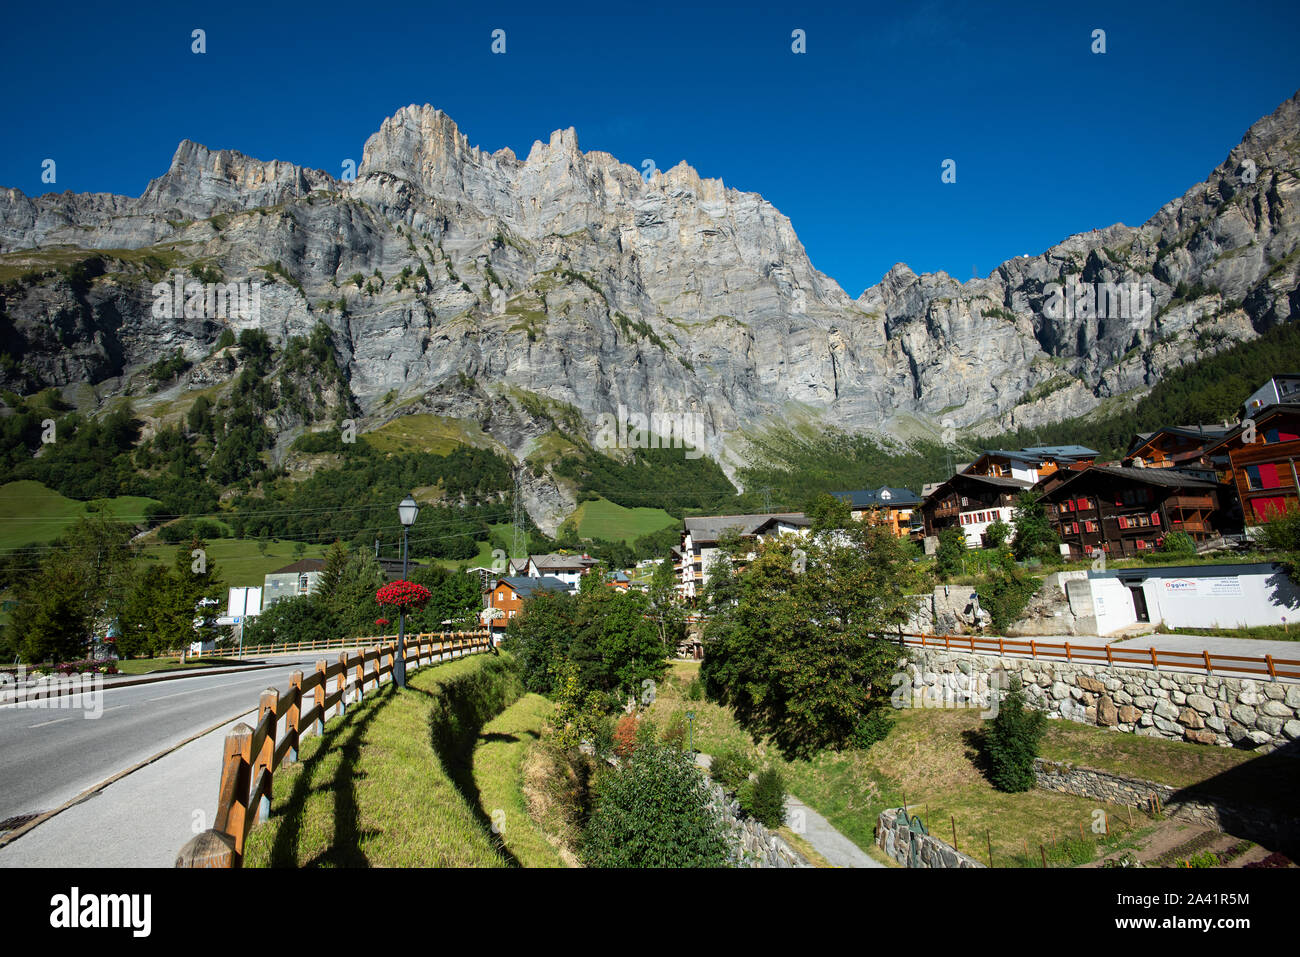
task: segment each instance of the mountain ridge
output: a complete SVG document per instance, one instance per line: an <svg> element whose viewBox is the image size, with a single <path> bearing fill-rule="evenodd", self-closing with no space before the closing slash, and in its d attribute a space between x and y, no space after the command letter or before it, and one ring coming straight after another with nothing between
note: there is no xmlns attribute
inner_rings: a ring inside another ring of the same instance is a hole
<svg viewBox="0 0 1300 957"><path fill-rule="evenodd" d="M181 141L169 166L138 198L68 192L31 198L14 189L0 191L0 266L39 273L62 253L147 249L157 261L237 278L270 280L258 319L159 320L149 315L148 277L112 257L81 293L55 275L6 286L4 388L95 383L107 394L130 394L130 375L162 350L204 356L222 329L257 326L279 341L327 325L359 408L374 426L408 411L476 419L522 461L554 422L531 414L515 392L576 411L589 439L599 414L618 409L696 412L706 419L706 449L732 476L745 459L745 434L790 418L906 440L957 428L989 433L1060 420L1147 389L1173 368L1291 318L1300 305L1297 255L1300 92L1254 123L1220 165L1142 224L1074 233L1038 255L1008 259L986 277L960 282L943 271L919 274L900 262L855 299L813 265L788 218L762 197L701 176L685 162L647 177L606 152L582 152L573 127L535 141L526 158L472 146L451 117L428 104L402 107L367 139L354 182L295 164ZM1074 281L1148 284L1156 308L1146 317L1050 317L1050 285ZM537 479L547 479L549 461L533 457Z"/></svg>

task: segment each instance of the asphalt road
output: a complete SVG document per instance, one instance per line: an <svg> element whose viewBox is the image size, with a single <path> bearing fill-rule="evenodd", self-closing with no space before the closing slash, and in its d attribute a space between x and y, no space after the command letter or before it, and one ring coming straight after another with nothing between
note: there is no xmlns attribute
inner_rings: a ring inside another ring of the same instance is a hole
<svg viewBox="0 0 1300 957"><path fill-rule="evenodd" d="M199 675L122 688L104 687L99 705L88 707L34 707L34 703L0 705L0 819L53 809L87 788L227 718L256 707L260 692L272 686L286 693L293 670L313 671L320 653L285 660L282 666L243 674ZM82 695L70 696L75 703L84 704ZM97 718L87 717L96 710L103 710Z"/></svg>

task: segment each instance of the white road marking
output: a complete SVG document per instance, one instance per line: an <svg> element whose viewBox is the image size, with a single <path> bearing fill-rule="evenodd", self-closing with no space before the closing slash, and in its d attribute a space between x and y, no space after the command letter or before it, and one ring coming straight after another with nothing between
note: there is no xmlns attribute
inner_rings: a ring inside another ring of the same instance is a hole
<svg viewBox="0 0 1300 957"><path fill-rule="evenodd" d="M70 720L72 716L65 716L65 717L29 726L27 727L30 729L39 728L63 721Z"/></svg>

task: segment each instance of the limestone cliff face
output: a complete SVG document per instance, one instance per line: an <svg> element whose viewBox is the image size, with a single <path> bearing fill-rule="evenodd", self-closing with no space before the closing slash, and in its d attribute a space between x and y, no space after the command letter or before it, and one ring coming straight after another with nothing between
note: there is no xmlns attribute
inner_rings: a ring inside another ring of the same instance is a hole
<svg viewBox="0 0 1300 957"><path fill-rule="evenodd" d="M1 324L11 362L0 365L0 386L96 383L102 395L126 388L129 374L177 346L195 359L207 354L222 328L258 325L278 340L328 324L361 408L377 422L392 392L415 408L471 416L521 457L546 424L518 400L526 392L576 410L590 435L601 411L698 412L706 418L708 450L729 468L738 461L744 431L792 419L906 436L936 433L942 423L991 430L1042 423L1085 412L1107 398L1147 390L1169 369L1284 320L1300 308L1297 197L1299 94L1251 127L1240 145L1206 178L1139 227L1117 226L1071 237L1040 255L1010 260L988 277L962 283L943 273L917 275L901 263L855 300L813 267L786 217L760 196L731 189L682 165L646 180L605 152L583 153L571 128L534 143L526 158L474 148L447 115L429 106L400 109L367 141L356 181L342 182L323 172L183 142L167 171L138 197L0 192L0 265L34 274L5 286ZM168 268L195 264L230 281L266 282L258 318L157 318L150 289ZM1049 283L1147 283L1154 308L1134 317L1051 317ZM81 282L58 270L90 253L102 251Z"/></svg>

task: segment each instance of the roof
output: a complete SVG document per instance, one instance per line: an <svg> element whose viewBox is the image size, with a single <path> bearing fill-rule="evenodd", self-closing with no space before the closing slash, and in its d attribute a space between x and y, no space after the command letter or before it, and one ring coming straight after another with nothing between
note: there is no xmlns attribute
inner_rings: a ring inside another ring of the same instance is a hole
<svg viewBox="0 0 1300 957"><path fill-rule="evenodd" d="M936 485L926 497L926 501L933 499L944 489L956 483L977 483L1010 490L1024 490L1032 487L1033 483L1020 479L972 474L961 472Z"/></svg>
<svg viewBox="0 0 1300 957"><path fill-rule="evenodd" d="M1094 457L1100 454L1097 451L1078 444L1072 445L1029 447L1022 450L1029 453L1055 457L1068 457L1073 458Z"/></svg>
<svg viewBox="0 0 1300 957"><path fill-rule="evenodd" d="M1216 441L1222 438L1235 429L1235 425L1226 426L1221 424L1209 425L1194 425L1180 426L1165 426L1151 432L1143 433L1136 433L1128 449L1129 456L1142 446L1147 444L1158 435L1167 434L1197 439L1204 439L1210 441Z"/></svg>
<svg viewBox="0 0 1300 957"><path fill-rule="evenodd" d="M1051 495L1084 476L1100 474L1166 488L1194 488L1217 489L1217 483L1190 477L1177 469L1163 468L1143 468L1116 466L1093 466L1078 472L1045 494Z"/></svg>
<svg viewBox="0 0 1300 957"><path fill-rule="evenodd" d="M598 560L582 555L567 555L554 553L530 556L531 561L540 570L583 570L598 564Z"/></svg>
<svg viewBox="0 0 1300 957"><path fill-rule="evenodd" d="M569 585L561 580L550 576L535 578L513 576L498 578L498 583L505 582L521 599L529 597L536 591L569 591Z"/></svg>
<svg viewBox="0 0 1300 957"><path fill-rule="evenodd" d="M269 575L290 574L297 574L323 571L325 564L324 559L316 558L302 559L268 573Z"/></svg>
<svg viewBox="0 0 1300 957"><path fill-rule="evenodd" d="M848 501L850 508L866 508L876 506L905 506L919 504L920 498L909 489L884 486L873 490L838 491L830 493L834 497Z"/></svg>
<svg viewBox="0 0 1300 957"><path fill-rule="evenodd" d="M740 535L753 535L755 530L774 518L793 519L803 519L803 512L789 512L787 513L772 513L686 517L684 521L685 529L696 543L717 542L724 531L733 529Z"/></svg>

